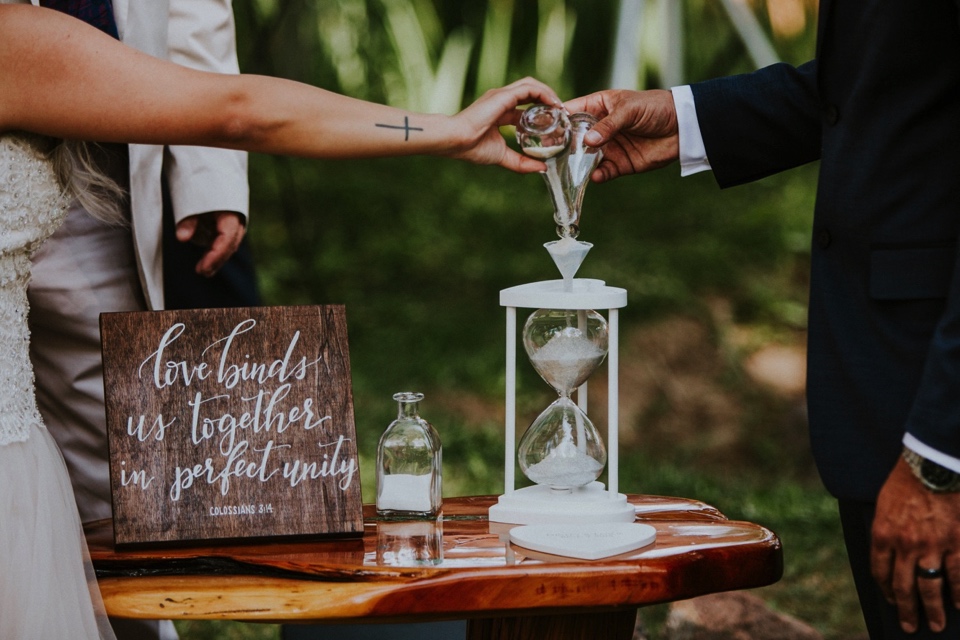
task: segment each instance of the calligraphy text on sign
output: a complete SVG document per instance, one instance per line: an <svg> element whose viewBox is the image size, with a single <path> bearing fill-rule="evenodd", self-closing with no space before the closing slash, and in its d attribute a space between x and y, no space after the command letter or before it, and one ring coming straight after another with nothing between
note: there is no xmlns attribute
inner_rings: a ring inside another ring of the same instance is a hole
<svg viewBox="0 0 960 640"><path fill-rule="evenodd" d="M114 505L117 544L197 539L355 533L361 530L358 469L343 308L333 306L104 314L102 321Z"/></svg>

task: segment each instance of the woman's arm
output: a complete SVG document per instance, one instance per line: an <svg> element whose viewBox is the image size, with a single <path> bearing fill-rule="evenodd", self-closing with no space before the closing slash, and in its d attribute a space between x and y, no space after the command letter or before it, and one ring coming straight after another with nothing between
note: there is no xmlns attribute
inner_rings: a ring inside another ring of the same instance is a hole
<svg viewBox="0 0 960 640"><path fill-rule="evenodd" d="M195 71L139 53L77 20L53 11L26 5L0 5L0 131L18 129L64 138L156 144L193 144L317 158L356 158L423 154L448 156L482 164L498 164L521 173L544 170L543 163L509 149L497 127L518 122L517 106L528 102L561 103L554 92L538 81L528 78L489 92L456 116L416 113L350 98L293 81L252 75L230 76Z"/></svg>

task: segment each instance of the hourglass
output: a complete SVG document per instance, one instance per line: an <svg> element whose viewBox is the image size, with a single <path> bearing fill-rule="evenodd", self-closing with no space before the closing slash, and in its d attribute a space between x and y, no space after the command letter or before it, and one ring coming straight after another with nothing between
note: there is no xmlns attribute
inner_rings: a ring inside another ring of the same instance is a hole
<svg viewBox="0 0 960 640"><path fill-rule="evenodd" d="M636 510L618 490L618 371L619 309L626 306L626 291L593 279L574 279L569 291L563 280L533 282L500 291L500 302L506 309L506 390L504 495L489 510L489 521L515 524L601 522L633 522ZM536 309L524 324L522 339L529 360L541 376L559 395L529 426L516 448L517 308ZM588 413L587 380L607 358L608 385L608 419L606 445ZM515 470L517 460L524 475L535 484L517 489ZM597 480L607 466L607 487ZM607 310L607 319L597 312L596 308Z"/></svg>
<svg viewBox="0 0 960 640"><path fill-rule="evenodd" d="M540 309L529 316L522 331L525 350L536 371L560 396L536 418L521 439L518 456L521 469L528 478L538 484L550 486L554 491L566 493L597 480L606 462L606 448L592 421L570 398L600 365L608 350L608 328L606 320L594 310Z"/></svg>
<svg viewBox="0 0 960 640"><path fill-rule="evenodd" d="M545 160L548 167L545 177L554 206L554 218L560 240L545 244L563 279L524 284L501 291L500 302L507 312L505 493L489 511L489 521L516 524L633 522L636 510L618 490L618 312L626 303L626 290L608 286L601 280L573 278L592 245L575 239L579 233L580 209L586 184L600 157L598 152L583 145L583 136L595 120L587 114L567 115L558 109L541 105L527 109L518 128L518 140L525 153ZM542 378L557 392L558 398L533 421L516 449L516 378L517 308L536 308L523 325L522 340L528 359ZM587 411L587 380L607 359L608 367L608 422L607 447ZM518 458L521 470L534 485L516 489L514 455ZM608 488L597 481L607 465ZM593 309L607 309L607 319Z"/></svg>

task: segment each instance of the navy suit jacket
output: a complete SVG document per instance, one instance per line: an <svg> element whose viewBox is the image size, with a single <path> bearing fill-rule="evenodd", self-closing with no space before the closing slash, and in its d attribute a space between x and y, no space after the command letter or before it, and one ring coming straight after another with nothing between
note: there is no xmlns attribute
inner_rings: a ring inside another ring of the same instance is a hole
<svg viewBox="0 0 960 640"><path fill-rule="evenodd" d="M736 185L817 159L821 161L811 249L807 397L813 451L826 487L839 498L873 500L897 459L905 430L931 447L960 459L960 268L957 245L960 228L960 30L956 0L821 0L816 60L799 67L777 64L749 74L697 83L692 88L708 157L720 187Z"/></svg>

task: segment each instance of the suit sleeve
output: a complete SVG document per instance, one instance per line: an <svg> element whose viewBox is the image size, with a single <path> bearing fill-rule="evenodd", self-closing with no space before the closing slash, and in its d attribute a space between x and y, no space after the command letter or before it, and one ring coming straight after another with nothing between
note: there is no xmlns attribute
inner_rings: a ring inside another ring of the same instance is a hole
<svg viewBox="0 0 960 640"><path fill-rule="evenodd" d="M211 211L235 211L247 217L249 208L249 189L247 179L247 153L238 151L186 146L169 146L165 160L165 173L176 223L189 216ZM222 73L239 73L236 49L234 17L230 0L171 0L169 23L169 59L176 63L193 68Z"/></svg>
<svg viewBox="0 0 960 640"><path fill-rule="evenodd" d="M710 80L692 85L697 115L708 158L718 184L724 188L750 182L819 159L821 152L821 108L816 86L816 62L810 62L799 67L778 63L751 73Z"/></svg>
<svg viewBox="0 0 960 640"><path fill-rule="evenodd" d="M922 378L906 424L908 438L915 438L917 442L904 441L907 445L925 457L932 459L947 467L960 472L960 434L957 429L960 424L960 283L960 251L954 258L945 310L934 332L927 354Z"/></svg>

